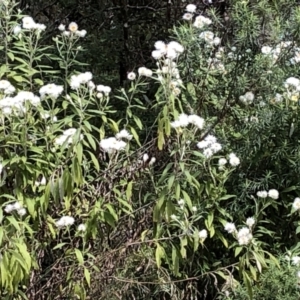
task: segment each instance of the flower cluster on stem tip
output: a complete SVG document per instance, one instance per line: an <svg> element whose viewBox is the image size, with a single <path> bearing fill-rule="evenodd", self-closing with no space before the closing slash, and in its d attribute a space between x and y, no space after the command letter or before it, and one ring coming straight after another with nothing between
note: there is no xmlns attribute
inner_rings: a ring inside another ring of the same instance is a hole
<svg viewBox="0 0 300 300"><path fill-rule="evenodd" d="M14 202L16 203L6 205L4 209L4 210L6 213L10 213L14 211L18 211L17 212L19 216L24 216L26 213L26 209L24 208L23 207L21 203L19 202Z"/></svg>
<svg viewBox="0 0 300 300"><path fill-rule="evenodd" d="M66 26L64 24L60 24L58 28L62 33L64 36L68 36L72 37L73 36L82 37L82 38L86 36L87 32L86 30L78 30L78 26L76 22L70 22L68 26L68 30L66 30Z"/></svg>
<svg viewBox="0 0 300 300"><path fill-rule="evenodd" d="M240 246L241 245L246 245L250 244L253 238L252 231L252 229L255 223L255 219L252 217L248 218L247 217L246 223L247 227L242 227L241 229L237 230L235 224L230 222L226 223L224 227L225 231L226 231L231 234L236 238Z"/></svg>
<svg viewBox="0 0 300 300"><path fill-rule="evenodd" d="M268 197L276 200L277 199L279 198L279 192L275 189L271 189L268 191L259 191L257 192L257 196L260 198L266 198Z"/></svg>
<svg viewBox="0 0 300 300"><path fill-rule="evenodd" d="M152 51L152 57L156 60L158 60L162 58L166 59L175 60L180 54L184 52L184 48L182 45L175 41L171 41L171 42L167 44L162 41L157 41L154 45L155 49L156 50Z"/></svg>
<svg viewBox="0 0 300 300"><path fill-rule="evenodd" d="M182 127L186 127L190 124L194 125L195 126L200 129L203 129L204 127L205 122L204 119L196 115L189 115L189 116L183 113L179 115L178 119L172 122L171 123L171 127L176 128Z"/></svg>
<svg viewBox="0 0 300 300"><path fill-rule="evenodd" d="M216 137L212 135L207 135L203 140L197 143L197 147L200 149L203 149L203 153L206 158L210 158L211 157L216 153L222 149L222 145L219 143L217 141Z"/></svg>
<svg viewBox="0 0 300 300"><path fill-rule="evenodd" d="M188 4L186 7L186 14L185 12L182 18L185 20L189 21L193 20L197 10L197 6L193 4ZM203 28L203 27L211 24L212 22L210 19L200 15L196 17L194 22L193 25L194 27L199 28Z"/></svg>
<svg viewBox="0 0 300 300"><path fill-rule="evenodd" d="M128 141L132 139L132 135L125 129L124 129L117 133L115 137L111 137L104 139L103 138L100 142L100 147L106 152L111 153L117 151L123 150L125 149L127 144L121 139L124 139Z"/></svg>
<svg viewBox="0 0 300 300"><path fill-rule="evenodd" d="M21 116L26 112L26 109L25 102L29 102L30 104L34 106L38 106L40 103L40 97L39 97L35 95L31 92L25 91L20 91L16 96L12 97L5 97L0 100L0 108L3 114L8 115L12 114L12 113L16 115Z"/></svg>
<svg viewBox="0 0 300 300"><path fill-rule="evenodd" d="M28 16L24 17L23 17L22 21L22 25L23 29L32 30L37 30L44 31L46 28L47 27L43 24L37 23L36 24L32 17Z"/></svg>
<svg viewBox="0 0 300 300"><path fill-rule="evenodd" d="M247 92L243 95L239 97L239 100L246 105L252 104L254 100L255 97L254 96L253 92L249 91L250 92Z"/></svg>

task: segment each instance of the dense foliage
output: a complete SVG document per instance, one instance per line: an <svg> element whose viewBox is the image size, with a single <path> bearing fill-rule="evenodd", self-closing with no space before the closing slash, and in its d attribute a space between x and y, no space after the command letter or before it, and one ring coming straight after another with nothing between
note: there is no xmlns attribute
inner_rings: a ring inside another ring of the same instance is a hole
<svg viewBox="0 0 300 300"><path fill-rule="evenodd" d="M17 9L20 4L10 0L2 0L0 4L1 55L0 80L0 206L0 277L1 299L247 299L299 299L300 265L299 222L300 200L298 173L300 169L299 118L300 11L296 1L279 0L231 1L226 13L213 5L198 6L186 4L180 20L169 36L162 37L154 43L147 67L138 65L123 76L121 86L107 86L115 81L97 68L101 62L92 58L95 48L88 49L81 45L91 45L90 32L75 19L48 27ZM103 55L103 60L111 50L109 43ZM126 51L133 54L126 43Z"/></svg>

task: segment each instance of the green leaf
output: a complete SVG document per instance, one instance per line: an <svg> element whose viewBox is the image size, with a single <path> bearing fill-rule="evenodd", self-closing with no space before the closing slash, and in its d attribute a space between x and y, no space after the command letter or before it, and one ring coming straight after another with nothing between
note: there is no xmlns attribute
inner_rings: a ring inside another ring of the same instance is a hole
<svg viewBox="0 0 300 300"><path fill-rule="evenodd" d="M86 268L84 268L84 273L85 279L89 287L90 287L90 273L88 269Z"/></svg>
<svg viewBox="0 0 300 300"><path fill-rule="evenodd" d="M141 146L138 135L136 131L132 126L130 129L130 130L135 140L139 146Z"/></svg>
<svg viewBox="0 0 300 300"><path fill-rule="evenodd" d="M75 249L74 252L75 250L75 254L80 265L83 265L84 263L84 261L82 253L79 249Z"/></svg>
<svg viewBox="0 0 300 300"><path fill-rule="evenodd" d="M126 191L126 197L129 202L130 200L132 195L132 191L133 183L134 182L130 181L127 186Z"/></svg>
<svg viewBox="0 0 300 300"><path fill-rule="evenodd" d="M158 268L162 267L161 266L161 262L165 255L164 249L160 246L161 245L157 243L156 248L155 256L157 265Z"/></svg>

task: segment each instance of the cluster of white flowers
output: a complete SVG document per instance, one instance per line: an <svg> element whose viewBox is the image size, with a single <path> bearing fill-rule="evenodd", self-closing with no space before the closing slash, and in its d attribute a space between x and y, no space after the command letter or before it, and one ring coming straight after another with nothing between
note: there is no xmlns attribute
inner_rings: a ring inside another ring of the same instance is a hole
<svg viewBox="0 0 300 300"><path fill-rule="evenodd" d="M202 28L211 24L212 23L211 19L205 17L200 15L196 17L194 22L193 25L194 27L202 29L200 28Z"/></svg>
<svg viewBox="0 0 300 300"><path fill-rule="evenodd" d="M84 72L86 73L81 73L77 75L72 75L70 81L70 85L73 90L80 88L80 85L87 84L92 81L93 76L91 72Z"/></svg>
<svg viewBox="0 0 300 300"><path fill-rule="evenodd" d="M101 85L97 85L97 87L96 88L99 93L97 95L98 98L102 98L104 93L105 96L108 96L111 91L111 88L108 86Z"/></svg>
<svg viewBox="0 0 300 300"><path fill-rule="evenodd" d="M216 153L222 149L222 145L219 143L217 141L216 137L212 135L207 135L203 140L197 143L197 147L200 149L204 149L203 152L203 153L206 158L210 158L211 157Z"/></svg>
<svg viewBox="0 0 300 300"><path fill-rule="evenodd" d="M300 91L300 80L297 78L294 77L290 77L285 81L284 86L286 89L290 89Z"/></svg>
<svg viewBox="0 0 300 300"><path fill-rule="evenodd" d="M140 67L138 70L139 77L140 76L151 77L153 73L152 70L145 67Z"/></svg>
<svg viewBox="0 0 300 300"><path fill-rule="evenodd" d="M78 26L77 23L73 22L71 22L68 26L68 30L66 30L66 26L64 24L60 24L58 28L62 33L65 36L73 36L82 37L82 38L86 36L87 32L86 30L78 30Z"/></svg>
<svg viewBox="0 0 300 300"><path fill-rule="evenodd" d="M204 127L205 122L204 119L196 115L187 115L183 113L179 115L178 119L172 122L171 123L171 127L176 128L182 127L186 127L190 124L194 125L195 126L200 129L203 129Z"/></svg>
<svg viewBox="0 0 300 300"><path fill-rule="evenodd" d="M175 41L171 41L170 43L166 44L162 41L157 41L154 45L154 46L156 50L152 51L152 57L156 60L163 59L161 58L165 59L167 58L171 60L175 60L180 54L184 52L184 48L182 45Z"/></svg>
<svg viewBox="0 0 300 300"><path fill-rule="evenodd" d="M24 216L26 213L26 209L24 208L23 207L21 203L17 202L14 202L16 203L6 205L4 209L4 210L6 213L10 213L14 211L18 211L17 212L19 216Z"/></svg>
<svg viewBox="0 0 300 300"><path fill-rule="evenodd" d="M248 245L251 241L253 237L253 236L249 228L247 227L242 227L237 233L237 238L239 245Z"/></svg>
<svg viewBox="0 0 300 300"><path fill-rule="evenodd" d="M10 82L6 80L0 80L0 91L4 93L5 95L9 95L15 92L16 90L14 86L12 86Z"/></svg>
<svg viewBox="0 0 300 300"><path fill-rule="evenodd" d="M24 17L23 17L22 21L22 25L23 29L34 30L44 31L46 28L47 27L43 24L37 23L36 24L32 17L28 16ZM14 30L18 31L16 29ZM19 32L15 33L17 34Z"/></svg>
<svg viewBox="0 0 300 300"><path fill-rule="evenodd" d="M199 38L205 41L207 45L211 47L216 46L217 46L221 43L221 39L219 37L215 37L213 32L211 31L204 31L200 33Z"/></svg>
<svg viewBox="0 0 300 300"><path fill-rule="evenodd" d="M277 199L279 198L279 192L275 189L271 189L268 191L259 191L257 192L257 196L260 198L265 198L269 197L276 200Z"/></svg>
<svg viewBox="0 0 300 300"><path fill-rule="evenodd" d="M61 135L55 139L54 144L58 146L62 146L65 142L68 145L72 144L73 140L73 138L77 130L74 128L70 128L66 130L65 130L62 135ZM83 139L83 135L81 133L80 138L81 139Z"/></svg>
<svg viewBox="0 0 300 300"><path fill-rule="evenodd" d="M240 96L239 99L241 102L247 105L252 104L254 100L255 96L254 96L253 92L249 91L250 92L246 92L245 94Z"/></svg>
<svg viewBox="0 0 300 300"><path fill-rule="evenodd" d="M247 217L246 224L249 227L243 227L239 230L237 231L235 224L230 222L227 222L224 227L225 231L226 231L229 233L234 235L238 241L239 245L248 245L251 241L253 238L252 232L251 230L255 223L255 219L252 217L248 218Z"/></svg>
<svg viewBox="0 0 300 300"><path fill-rule="evenodd" d="M26 101L30 102L33 106L37 106L40 102L40 97L36 96L31 92L24 91L20 91L15 97L6 97L0 100L0 109L2 110L3 114L9 115L13 113L17 115L22 115L26 112L25 103Z"/></svg>
<svg viewBox="0 0 300 300"><path fill-rule="evenodd" d="M63 91L63 86L58 85L54 84L48 84L40 88L39 92L42 99L47 96L52 97L50 98L56 99L60 96Z"/></svg>
<svg viewBox="0 0 300 300"><path fill-rule="evenodd" d="M124 129L117 133L115 137L111 137L104 139L103 138L100 142L100 146L105 152L112 153L116 151L120 151L125 149L127 144L121 139L124 139L128 141L132 139L132 137L126 129Z"/></svg>
<svg viewBox="0 0 300 300"><path fill-rule="evenodd" d="M133 136L130 134L129 133L126 129L124 129L122 130L116 134L116 139L120 140L122 139L131 140Z"/></svg>
<svg viewBox="0 0 300 300"><path fill-rule="evenodd" d="M292 205L292 206L295 211L299 211L300 209L300 198L298 197L297 196L294 200L293 204Z"/></svg>
<svg viewBox="0 0 300 300"><path fill-rule="evenodd" d="M292 42L291 41L287 41L285 42L281 42L274 47L273 47L266 45L261 48L261 50L262 54L268 56L272 59L273 63L275 63L278 59L283 50L291 46Z"/></svg>
<svg viewBox="0 0 300 300"><path fill-rule="evenodd" d="M75 220L73 217L69 216L65 216L61 217L57 222L56 220L56 226L60 228L70 226L74 224Z"/></svg>

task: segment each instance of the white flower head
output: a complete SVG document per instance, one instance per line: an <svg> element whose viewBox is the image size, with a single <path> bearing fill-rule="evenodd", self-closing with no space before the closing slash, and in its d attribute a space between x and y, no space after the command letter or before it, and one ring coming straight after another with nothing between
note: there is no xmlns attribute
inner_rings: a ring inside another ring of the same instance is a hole
<svg viewBox="0 0 300 300"><path fill-rule="evenodd" d="M82 38L86 36L87 32L86 30L78 30L75 32L75 36L76 34L77 36Z"/></svg>
<svg viewBox="0 0 300 300"><path fill-rule="evenodd" d="M78 227L78 231L82 232L86 231L86 225L82 224L81 223Z"/></svg>
<svg viewBox="0 0 300 300"><path fill-rule="evenodd" d="M188 4L186 7L186 11L190 13L195 13L197 9L196 5L192 4Z"/></svg>
<svg viewBox="0 0 300 300"><path fill-rule="evenodd" d="M24 17L22 20L22 27L25 29L35 29L36 24L33 19L32 17L26 16L28 17Z"/></svg>
<svg viewBox="0 0 300 300"><path fill-rule="evenodd" d="M205 122L204 119L197 115L189 115L188 118L189 123L194 125L200 129L203 129L204 127Z"/></svg>
<svg viewBox="0 0 300 300"><path fill-rule="evenodd" d="M208 158L212 157L214 153L212 149L211 148L207 148L205 149L204 149L203 153L206 158Z"/></svg>
<svg viewBox="0 0 300 300"><path fill-rule="evenodd" d="M227 232L232 234L232 233L236 232L236 227L234 223L228 222L227 222L224 227L225 231L227 231Z"/></svg>
<svg viewBox="0 0 300 300"><path fill-rule="evenodd" d="M184 199L180 199L178 202L178 206L179 205L181 209L183 208L185 203Z"/></svg>
<svg viewBox="0 0 300 300"><path fill-rule="evenodd" d="M210 149L212 150L214 154L218 152L222 149L222 145L219 143L214 143L210 145Z"/></svg>
<svg viewBox="0 0 300 300"><path fill-rule="evenodd" d="M289 77L285 82L285 87L287 88L291 87L296 88L298 88L300 84L300 80L297 78L293 77Z"/></svg>
<svg viewBox="0 0 300 300"><path fill-rule="evenodd" d="M60 32L61 31L65 31L65 27L66 28L64 24L60 24L58 28Z"/></svg>
<svg viewBox="0 0 300 300"><path fill-rule="evenodd" d="M235 166L234 167L239 165L240 164L240 160L234 153L230 153L232 154L229 154L229 163L231 166Z"/></svg>
<svg viewBox="0 0 300 300"><path fill-rule="evenodd" d="M151 56L156 60L157 60L161 59L164 54L164 53L159 50L156 50L152 51L152 52Z"/></svg>
<svg viewBox="0 0 300 300"><path fill-rule="evenodd" d="M149 156L146 152L143 156L143 161L146 162L149 160Z"/></svg>
<svg viewBox="0 0 300 300"><path fill-rule="evenodd" d="M223 167L224 166L227 164L227 160L224 158L220 158L218 162L219 167Z"/></svg>
<svg viewBox="0 0 300 300"><path fill-rule="evenodd" d="M249 217L248 219L247 217L246 223L249 228L252 228L255 223L255 219L253 217Z"/></svg>
<svg viewBox="0 0 300 300"><path fill-rule="evenodd" d="M292 206L295 211L296 209L296 211L300 210L300 198L298 197L296 198L295 198Z"/></svg>
<svg viewBox="0 0 300 300"><path fill-rule="evenodd" d="M150 160L149 164L150 166L154 164L156 162L156 158L154 157L153 156Z"/></svg>
<svg viewBox="0 0 300 300"><path fill-rule="evenodd" d="M57 222L56 220L56 226L60 228L70 226L74 224L75 220L73 217L69 216L65 216L61 217Z"/></svg>
<svg viewBox="0 0 300 300"><path fill-rule="evenodd" d="M116 134L116 138L119 140L123 138L124 139L131 140L133 136L129 134L129 132L125 129L122 130L118 133Z"/></svg>
<svg viewBox="0 0 300 300"><path fill-rule="evenodd" d="M298 256L293 256L292 259L292 264L298 266L300 265L300 257Z"/></svg>
<svg viewBox="0 0 300 300"><path fill-rule="evenodd" d="M185 13L182 18L185 20L190 21L188 20L192 20L193 16L193 14L191 13Z"/></svg>
<svg viewBox="0 0 300 300"><path fill-rule="evenodd" d="M23 216L26 215L27 212L25 208L21 208L17 210L17 212L19 216Z"/></svg>
<svg viewBox="0 0 300 300"><path fill-rule="evenodd" d="M201 240L205 240L206 239L208 235L207 230L204 229L199 232L199 237Z"/></svg>
<svg viewBox="0 0 300 300"><path fill-rule="evenodd" d="M4 211L7 213L12 213L10 212L14 211L14 205L10 204L9 204L5 206Z"/></svg>
<svg viewBox="0 0 300 300"><path fill-rule="evenodd" d="M129 72L131 73L128 73L127 78L130 80L135 80L136 76L137 75L133 72Z"/></svg>
<svg viewBox="0 0 300 300"><path fill-rule="evenodd" d="M73 33L75 33L78 29L78 27L77 23L73 22L71 22L68 27L69 31Z"/></svg>
<svg viewBox="0 0 300 300"><path fill-rule="evenodd" d="M266 191L258 191L257 194L258 197L261 198L267 198L268 194L268 192Z"/></svg>
<svg viewBox="0 0 300 300"><path fill-rule="evenodd" d="M268 196L273 199L275 199L275 200L279 198L279 193L276 189L272 189L268 191Z"/></svg>
<svg viewBox="0 0 300 300"><path fill-rule="evenodd" d="M249 104L253 102L254 98L254 94L250 91L248 92L246 92L244 96L246 99L246 100Z"/></svg>
<svg viewBox="0 0 300 300"><path fill-rule="evenodd" d="M197 211L197 207L195 206L193 206L192 209L193 212L196 212Z"/></svg>
<svg viewBox="0 0 300 300"><path fill-rule="evenodd" d="M16 25L13 30L13 34L16 35L18 35L22 30L21 26L20 25Z"/></svg>

